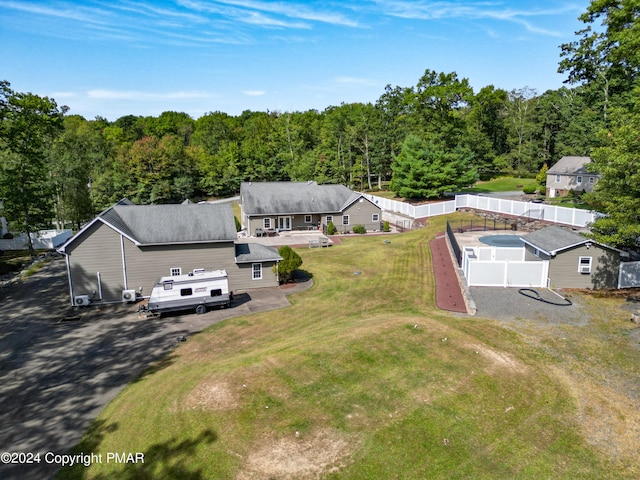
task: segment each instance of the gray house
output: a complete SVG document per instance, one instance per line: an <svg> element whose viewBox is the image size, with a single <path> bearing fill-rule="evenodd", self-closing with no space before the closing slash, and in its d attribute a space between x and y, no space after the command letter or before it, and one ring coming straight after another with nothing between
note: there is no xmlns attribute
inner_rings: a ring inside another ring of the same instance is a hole
<svg viewBox="0 0 640 480"><path fill-rule="evenodd" d="M554 225L528 234L521 237L525 245L525 261L549 261L549 268L548 272L549 284L552 288L618 288L618 279L620 265L624 252L609 246L596 242L570 230Z"/></svg>
<svg viewBox="0 0 640 480"><path fill-rule="evenodd" d="M246 182L241 184L240 199L242 214L242 223L250 236L267 232L273 232L295 230L318 230L332 222L340 232L351 232L354 226L361 225L368 231L381 230L381 208L361 194L353 191L342 185L319 185L315 182Z"/></svg>
<svg viewBox="0 0 640 480"><path fill-rule="evenodd" d="M550 198L566 196L571 191L580 193L592 191L600 176L599 174L588 171L587 167L592 161L590 157L570 156L564 156L547 171L546 190L546 196Z"/></svg>
<svg viewBox="0 0 640 480"><path fill-rule="evenodd" d="M185 274L195 269L226 269L228 276L230 290L238 292L254 288L278 285L278 279L273 267L281 258L275 249L259 245L236 244L237 233L230 204L134 205L125 199L100 214L57 250L66 257L70 294L74 306L78 296L88 295L91 302L122 302L124 290L135 290L138 296L148 296L156 280L162 276Z"/></svg>

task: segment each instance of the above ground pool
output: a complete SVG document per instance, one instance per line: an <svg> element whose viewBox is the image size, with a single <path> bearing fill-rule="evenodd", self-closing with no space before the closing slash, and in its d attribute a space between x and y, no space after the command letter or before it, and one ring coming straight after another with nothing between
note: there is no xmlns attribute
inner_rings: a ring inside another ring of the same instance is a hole
<svg viewBox="0 0 640 480"><path fill-rule="evenodd" d="M479 241L487 245L498 247L523 247L524 245L520 237L516 235L504 234L497 235L490 235L484 236L479 238Z"/></svg>

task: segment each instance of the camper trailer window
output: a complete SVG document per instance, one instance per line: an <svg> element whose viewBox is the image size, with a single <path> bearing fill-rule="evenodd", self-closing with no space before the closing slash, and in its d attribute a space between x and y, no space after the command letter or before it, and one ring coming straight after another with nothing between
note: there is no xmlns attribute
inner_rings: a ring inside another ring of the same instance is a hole
<svg viewBox="0 0 640 480"><path fill-rule="evenodd" d="M163 284L164 288L164 290L172 290L173 286L173 283L169 282Z"/></svg>
<svg viewBox="0 0 640 480"><path fill-rule="evenodd" d="M222 295L222 290L220 289L212 289L210 293L211 297L220 296Z"/></svg>
<svg viewBox="0 0 640 480"><path fill-rule="evenodd" d="M182 288L180 292L181 296L188 296L192 295L192 288Z"/></svg>

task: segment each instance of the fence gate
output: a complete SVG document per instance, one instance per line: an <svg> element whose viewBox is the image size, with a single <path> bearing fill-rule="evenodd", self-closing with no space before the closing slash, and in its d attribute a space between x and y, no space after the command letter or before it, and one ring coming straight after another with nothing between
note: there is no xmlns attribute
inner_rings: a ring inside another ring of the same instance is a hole
<svg viewBox="0 0 640 480"><path fill-rule="evenodd" d="M640 286L640 262L624 262L620 264L619 271L619 275L618 288L625 288L636 287Z"/></svg>

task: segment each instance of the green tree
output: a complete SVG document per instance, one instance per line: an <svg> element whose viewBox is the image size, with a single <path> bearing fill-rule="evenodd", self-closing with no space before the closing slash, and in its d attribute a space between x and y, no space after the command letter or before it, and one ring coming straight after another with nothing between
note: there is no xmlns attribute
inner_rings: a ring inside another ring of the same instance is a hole
<svg viewBox="0 0 640 480"><path fill-rule="evenodd" d="M586 11L578 18L587 26L575 34L579 36L578 40L561 45L561 59L558 72L568 74L567 82L574 84L584 84L593 94L593 99L602 107L602 115L605 121L612 101L618 105L628 104L633 85L637 82L640 71L640 6L637 0L592 0ZM596 20L600 20L600 26L593 27Z"/></svg>
<svg viewBox="0 0 640 480"><path fill-rule="evenodd" d="M495 158L500 155L504 155L508 152L507 136L508 132L505 122L505 106L508 96L507 92L491 85L481 89L478 93L469 100L469 109L466 119L467 131L464 144L475 154L474 161L479 171L493 171Z"/></svg>
<svg viewBox="0 0 640 480"><path fill-rule="evenodd" d="M2 82L0 92L0 151L2 155L0 169L0 195L3 199L4 214L13 226L27 235L30 255L36 257L30 234L39 228L50 226L53 218L53 195L49 167L47 162L53 141L63 131L63 119L66 107L59 108L54 100L47 97L40 97L31 93L22 93L11 91L9 82Z"/></svg>
<svg viewBox="0 0 640 480"><path fill-rule="evenodd" d="M473 154L461 146L448 153L444 148L433 143L428 143L417 136L410 134L403 144L401 153L395 157L392 165L393 173L391 189L400 196L414 199L427 198L440 198L445 192L453 191L473 183L477 177L477 172L471 165Z"/></svg>
<svg viewBox="0 0 640 480"><path fill-rule="evenodd" d="M285 245L279 248L278 252L282 259L278 264L277 269L279 278L281 283L286 283L293 277L293 273L302 265L302 258L289 246Z"/></svg>
<svg viewBox="0 0 640 480"><path fill-rule="evenodd" d="M55 202L56 219L60 225L64 225L68 220L78 228L86 221L92 218L95 212L91 192L94 171L104 164L107 153L104 140L100 133L87 121L82 116L74 115L65 117L64 122L65 130L53 145L50 158L50 170L56 197Z"/></svg>
<svg viewBox="0 0 640 480"><path fill-rule="evenodd" d="M610 116L611 128L605 135L605 145L592 151L593 170L600 173L601 177L592 193L586 195L587 199L596 204L597 208L608 215L596 220L591 228L596 240L621 248L637 248L640 244L640 172L640 102L633 111L627 112L622 109L613 109ZM636 94L640 95L640 87Z"/></svg>

